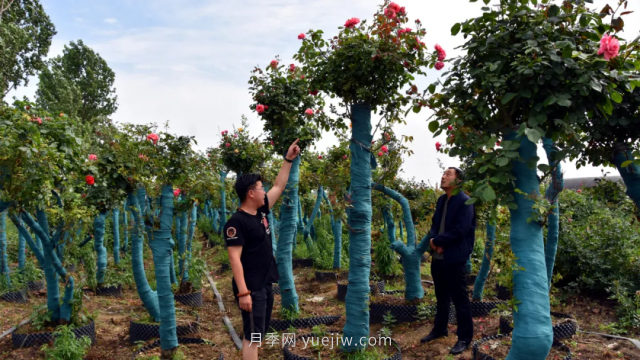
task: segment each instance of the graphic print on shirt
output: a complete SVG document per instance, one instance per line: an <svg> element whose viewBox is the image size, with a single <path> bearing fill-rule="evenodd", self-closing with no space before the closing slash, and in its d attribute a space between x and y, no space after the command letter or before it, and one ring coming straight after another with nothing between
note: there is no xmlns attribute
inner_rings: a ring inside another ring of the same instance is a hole
<svg viewBox="0 0 640 360"><path fill-rule="evenodd" d="M265 226L266 234L270 235L270 229L268 221L265 213L263 212L261 212L262 220L263 225Z"/></svg>

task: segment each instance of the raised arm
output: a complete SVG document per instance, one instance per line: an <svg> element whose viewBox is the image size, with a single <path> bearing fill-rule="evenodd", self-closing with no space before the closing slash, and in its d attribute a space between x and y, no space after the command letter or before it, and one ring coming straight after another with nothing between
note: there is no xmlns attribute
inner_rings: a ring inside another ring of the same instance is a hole
<svg viewBox="0 0 640 360"><path fill-rule="evenodd" d="M290 161L292 161L300 154L300 149L297 143L299 139L296 139L292 144L288 150L280 170L273 186L267 194L269 206L269 209L271 209L277 201L283 192L286 186L291 168L292 164Z"/></svg>

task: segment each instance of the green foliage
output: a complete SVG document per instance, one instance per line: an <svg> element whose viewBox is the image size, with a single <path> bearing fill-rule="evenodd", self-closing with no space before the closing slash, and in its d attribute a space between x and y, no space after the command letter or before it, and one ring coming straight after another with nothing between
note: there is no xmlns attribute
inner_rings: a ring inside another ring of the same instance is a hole
<svg viewBox="0 0 640 360"><path fill-rule="evenodd" d="M125 288L129 288L133 286L135 282L133 275L133 270L131 263L131 254L126 254L120 258L120 264L116 266L110 262L106 270L104 282L100 286L114 286L121 285Z"/></svg>
<svg viewBox="0 0 640 360"><path fill-rule="evenodd" d="M314 224L317 238L311 251L310 256L313 259L314 267L323 270L329 270L333 269L334 243L333 234L331 230L331 221L329 216L323 216L320 218L315 220ZM341 257L341 269L345 269L348 268L348 257L343 253Z"/></svg>
<svg viewBox="0 0 640 360"><path fill-rule="evenodd" d="M299 139L299 145L302 150L307 148L320 138L320 129L328 131L333 125L328 117L323 112L324 101L321 97L312 95L308 79L300 68L292 64L287 68L283 65L279 65L280 59L276 57L277 65L268 65L264 71L256 66L249 81L252 98L256 103L250 105L251 110L257 111L259 116L264 120L264 130L267 135L267 139L273 144L272 150L279 156L283 156L293 141ZM308 108L312 111L311 115L304 113Z"/></svg>
<svg viewBox="0 0 640 360"><path fill-rule="evenodd" d="M3 294L7 292L18 291L25 288L26 284L29 282L42 280L44 272L36 266L34 262L27 259L25 261L25 266L23 270L15 269L10 272L10 277L11 285L9 287L5 276L0 277L0 294Z"/></svg>
<svg viewBox="0 0 640 360"><path fill-rule="evenodd" d="M44 59L48 54L52 39L56 32L54 25L45 11L39 0L15 0L1 3L0 7L0 36L2 40L2 50L0 56L0 101L12 89L24 84L28 84L29 77L34 75L45 66Z"/></svg>
<svg viewBox="0 0 640 360"><path fill-rule="evenodd" d="M389 275L393 274L395 258L395 253L391 248L390 243L386 231L385 231L378 240L374 242L373 249L373 261L375 264L378 275Z"/></svg>
<svg viewBox="0 0 640 360"><path fill-rule="evenodd" d="M393 315L392 315L391 311L387 311L383 316L383 320L382 324L386 327L393 326L397 321Z"/></svg>
<svg viewBox="0 0 640 360"><path fill-rule="evenodd" d="M416 316L419 320L424 321L435 317L436 309L432 304L424 303L424 302L416 306L417 314Z"/></svg>
<svg viewBox="0 0 640 360"><path fill-rule="evenodd" d="M578 158L578 168L588 162L595 165L610 161L611 144L621 137L635 137L629 133L630 129L613 128L598 118L612 113L605 108L612 107L610 97L616 87L631 91L630 77L619 69L625 61L623 55L609 62L598 54L600 38L611 29L599 14L587 9L584 3L570 2L566 7L546 3L540 7L530 0L518 1L500 0L498 6L485 8L483 15L454 26L453 32L463 34L466 41L462 48L464 55L452 62L454 66L443 83L441 93L430 97L429 104L435 110L435 119L432 123L435 135L449 134L444 152L461 158L466 167L467 178L473 180L470 187L472 202L479 200L514 207L512 191L514 178L510 171L515 161L523 161L518 155L519 141L500 141L508 134L514 132L536 143L544 136L556 142L560 150L556 154L555 159ZM637 124L637 119L627 116L627 124ZM546 173L551 170L546 164L537 168ZM538 158L532 158L529 167L536 166ZM634 54L628 61L635 61Z"/></svg>
<svg viewBox="0 0 640 360"><path fill-rule="evenodd" d="M76 336L68 326L62 325L57 327L56 331L53 333L54 337L54 342L52 346L45 344L42 348L45 354L46 360L83 360L91 346L91 340L88 336L83 336L80 338L76 338Z"/></svg>
<svg viewBox="0 0 640 360"><path fill-rule="evenodd" d="M242 127L235 129L232 134L226 133L222 136L219 148L220 156L222 162L227 169L239 174L243 174L255 172L259 172L259 168L263 166L267 156L267 152L264 146L255 138L251 138L247 129L248 125L247 119L243 115L242 122Z"/></svg>
<svg viewBox="0 0 640 360"><path fill-rule="evenodd" d="M638 290L634 293L627 288L621 286L619 281L616 280L608 291L612 294L610 298L617 301L618 305L617 310L617 315L618 319L616 327L621 331L626 332L626 329L631 329L635 331L640 330L640 290Z"/></svg>
<svg viewBox="0 0 640 360"><path fill-rule="evenodd" d="M337 36L328 40L323 39L323 30L312 30L308 31L299 52L293 57L304 65L304 71L311 80L311 88L320 90L341 98L344 104L367 103L374 109L380 108L392 118L398 114L402 106L409 104L410 99L399 92L403 87L412 83L415 74L424 74L423 67L434 64L436 57L428 55L422 39L426 32L416 20L416 28L404 33L398 32L406 27L408 17L406 12L398 13L392 19L384 16L385 7L390 4L386 0L374 16L371 26L365 20L356 26L341 27ZM411 91L417 92L417 87L412 86Z"/></svg>
<svg viewBox="0 0 640 360"><path fill-rule="evenodd" d="M188 264L188 268L189 280L191 282L193 290L196 292L202 288L203 280L206 276L206 272L207 270L204 259L202 257L194 255L191 259Z"/></svg>
<svg viewBox="0 0 640 360"><path fill-rule="evenodd" d="M62 56L55 57L49 61L49 67L44 68L39 77L39 82L36 96L38 105L45 109L55 112L63 112L80 119L84 122L95 124L101 118L113 114L117 109L117 99L114 86L115 74L103 58L80 40L72 42L64 47Z"/></svg>
<svg viewBox="0 0 640 360"><path fill-rule="evenodd" d="M285 308L282 308L280 312L280 318L283 320L294 320L299 318L299 312Z"/></svg>

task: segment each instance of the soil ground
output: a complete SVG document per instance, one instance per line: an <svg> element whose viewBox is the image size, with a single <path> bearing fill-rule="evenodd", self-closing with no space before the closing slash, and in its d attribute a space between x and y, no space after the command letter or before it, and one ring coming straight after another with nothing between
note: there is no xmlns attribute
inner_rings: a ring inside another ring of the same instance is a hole
<svg viewBox="0 0 640 360"><path fill-rule="evenodd" d="M221 248L203 249L210 270L217 269L211 273L218 290L222 295L226 312L220 312L211 287L206 280L203 286L204 306L195 310L177 303L178 321L192 321L197 314L200 318L200 333L191 336L207 339L216 345L193 345L181 346L179 350L189 359L217 359L222 352L225 359L241 359L241 353L236 348L222 321L223 316L227 314L238 334L242 334L242 320L231 291L231 271L219 272L220 266L211 260ZM129 345L129 321L143 318L145 311L135 289L125 289L122 298L98 297L89 292L85 294L84 305L88 312L100 312L96 321L97 340L86 360L131 359L133 355L142 345ZM345 321L345 304L336 299L337 287L335 282L316 282L314 269L294 269L296 287L300 300L301 317L329 315L343 315L337 323L327 326L327 329L341 330ZM432 326L432 320L395 325L391 327L392 337L400 345L403 359L471 359L471 350L454 357L448 356L449 351L456 341L455 325L449 325L449 336L427 344L420 343L420 338L428 334ZM564 342L572 351L575 359L619 359L640 360L640 351L628 342L620 340L611 340L596 336L578 333L574 338ZM574 296L552 310L575 315L581 330L600 332L600 325L615 321L615 311L611 302ZM32 293L27 304L0 303L0 333L28 317L34 307L44 306L46 301L45 292ZM44 353L38 348L13 350L11 346L11 335L0 340L0 359L44 359ZM498 333L498 316L474 319L474 340ZM260 351L262 359L283 359L282 348L279 344L271 346L265 342ZM280 317L280 296L276 295L273 315L276 319ZM379 337L378 332L383 325L370 325L371 337ZM302 329L295 331L298 335L311 333L311 329ZM143 358L159 353L159 351L149 351ZM422 268L428 268L428 263L424 263ZM632 334L636 339L640 334Z"/></svg>

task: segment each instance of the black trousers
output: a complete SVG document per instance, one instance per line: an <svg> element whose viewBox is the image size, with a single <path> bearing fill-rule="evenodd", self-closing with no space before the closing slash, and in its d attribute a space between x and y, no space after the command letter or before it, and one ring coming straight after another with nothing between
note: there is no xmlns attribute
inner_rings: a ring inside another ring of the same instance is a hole
<svg viewBox="0 0 640 360"><path fill-rule="evenodd" d="M244 340L252 341L252 333L253 335L253 340L264 342L266 333L270 330L269 329L272 311L274 301L272 288L272 284L268 283L259 291L254 291L250 294L252 301L252 312L241 310L241 312L243 323ZM238 290L235 283L232 284L234 294L238 294ZM239 298L234 296L237 303L239 307Z"/></svg>
<svg viewBox="0 0 640 360"><path fill-rule="evenodd" d="M431 270L437 302L437 309L434 326L434 332L441 334L448 334L447 328L450 306L450 301L452 301L456 309L458 329L457 330L458 339L461 340L471 342L473 335L473 324L470 299L466 289L468 276L464 262L452 264L445 264L443 259L432 259Z"/></svg>

